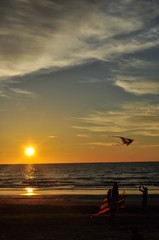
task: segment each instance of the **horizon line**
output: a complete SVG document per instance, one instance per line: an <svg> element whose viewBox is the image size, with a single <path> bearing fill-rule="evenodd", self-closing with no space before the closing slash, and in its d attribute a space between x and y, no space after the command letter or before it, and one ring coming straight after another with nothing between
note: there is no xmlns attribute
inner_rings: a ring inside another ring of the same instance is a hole
<svg viewBox="0 0 159 240"><path fill-rule="evenodd" d="M159 160L155 161L122 161L106 162L56 162L52 163L54 162L50 163L52 162L40 163L0 163L0 165L41 165L45 164L47 165L51 164L49 165L54 164L97 164L110 163L108 164L113 163L159 163Z"/></svg>

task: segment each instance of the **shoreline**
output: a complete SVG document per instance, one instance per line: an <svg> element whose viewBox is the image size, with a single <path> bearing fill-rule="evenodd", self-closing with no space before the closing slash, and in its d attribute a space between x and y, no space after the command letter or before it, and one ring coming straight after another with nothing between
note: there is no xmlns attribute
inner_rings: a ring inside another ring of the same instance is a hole
<svg viewBox="0 0 159 240"><path fill-rule="evenodd" d="M56 194L54 195L0 195L0 206L1 204L14 205L51 205L62 205L60 204L67 205L74 205L78 206L83 205L93 205L100 206L104 199L105 195L101 194L100 195L84 194L85 195L79 194ZM125 200L125 206L141 206L142 198L142 194L128 194ZM149 194L148 197L148 205L152 207L154 206L159 208L159 194Z"/></svg>
<svg viewBox="0 0 159 240"><path fill-rule="evenodd" d="M65 195L95 195L93 196L100 195L106 195L108 190L108 189L66 189L38 189L34 187L27 187L25 188L18 188L20 189L14 188L0 188L0 198L3 196L26 196L41 196L45 197L46 196ZM122 195L124 190L126 193L128 195L142 195L142 193L136 188L120 188L119 190L119 194ZM152 189L148 189L148 195L159 195L159 190L158 188L154 189L156 188Z"/></svg>

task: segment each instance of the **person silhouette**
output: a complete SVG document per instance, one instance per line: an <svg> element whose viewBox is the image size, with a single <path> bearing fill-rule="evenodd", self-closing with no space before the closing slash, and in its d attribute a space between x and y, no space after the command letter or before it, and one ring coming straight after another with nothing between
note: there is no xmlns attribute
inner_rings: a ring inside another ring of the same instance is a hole
<svg viewBox="0 0 159 240"><path fill-rule="evenodd" d="M117 181L116 183L115 181L112 189L112 199L114 202L118 201L119 193Z"/></svg>
<svg viewBox="0 0 159 240"><path fill-rule="evenodd" d="M109 202L110 212L110 222L113 227L115 227L116 224L115 217L116 219L115 214L116 216L117 203L119 195L118 185L117 182L114 182L114 184L112 188L109 193L110 194L109 198L110 197L108 201Z"/></svg>
<svg viewBox="0 0 159 240"><path fill-rule="evenodd" d="M145 188L143 184L140 184L139 189L143 194L142 205L142 209L145 210L147 206L148 191L148 189L146 186Z"/></svg>
<svg viewBox="0 0 159 240"><path fill-rule="evenodd" d="M110 203L112 191L112 189L109 189L107 193L107 199L109 208L110 207Z"/></svg>

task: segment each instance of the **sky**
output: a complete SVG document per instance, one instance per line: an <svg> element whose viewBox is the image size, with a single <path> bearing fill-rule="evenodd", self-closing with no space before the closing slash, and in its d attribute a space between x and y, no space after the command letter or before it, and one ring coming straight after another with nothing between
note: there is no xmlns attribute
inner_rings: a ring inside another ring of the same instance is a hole
<svg viewBox="0 0 159 240"><path fill-rule="evenodd" d="M102 162L139 161L159 161L159 36L159 2L155 0L71 0L7 0L1 1L0 12L0 133L0 163L23 163ZM121 140L113 136L122 136L136 139L130 146L116 146L115 143ZM26 146L34 146L36 155L27 158L24 153Z"/></svg>

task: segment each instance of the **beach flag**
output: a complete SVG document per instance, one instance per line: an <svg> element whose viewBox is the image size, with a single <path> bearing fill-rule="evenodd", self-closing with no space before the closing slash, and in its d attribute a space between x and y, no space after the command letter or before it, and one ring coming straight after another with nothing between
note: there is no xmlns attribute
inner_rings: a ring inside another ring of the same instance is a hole
<svg viewBox="0 0 159 240"><path fill-rule="evenodd" d="M98 213L92 215L91 218L97 216L98 216L107 212L110 211L110 205L107 197L105 197L103 203L101 205ZM118 199L115 203L115 209L125 208L124 207L124 203L126 196L127 196L125 191L124 191L122 196L118 198Z"/></svg>

